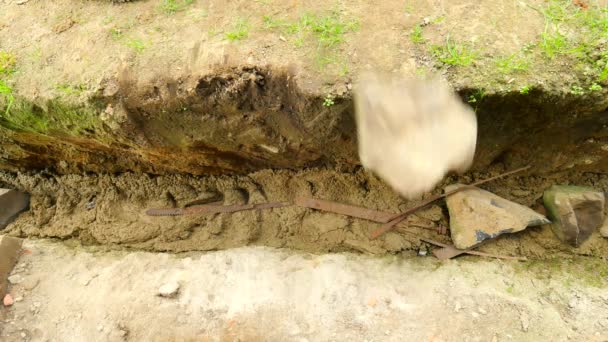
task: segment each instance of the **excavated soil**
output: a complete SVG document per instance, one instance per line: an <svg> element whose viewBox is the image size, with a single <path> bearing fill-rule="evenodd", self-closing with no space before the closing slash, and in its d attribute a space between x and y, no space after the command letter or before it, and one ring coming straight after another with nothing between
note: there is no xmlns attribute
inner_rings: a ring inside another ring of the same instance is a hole
<svg viewBox="0 0 608 342"><path fill-rule="evenodd" d="M386 234L375 240L369 240L369 233L378 227L378 223L293 206L289 207L232 213L170 217L147 216L145 212L147 208L168 207L184 207L191 204L222 200L225 205L291 201L298 195L342 202L397 213L416 204L406 202L379 180L361 169L353 173L324 169L311 169L298 172L264 170L244 176L219 176L199 177L183 175L154 176L128 173L117 175L68 175L58 176L46 173L24 174L0 173L0 184L32 193L30 211L21 215L18 220L7 228L9 235L77 239L88 244L102 244L129 247L154 251L167 251L216 250L251 245L291 248L314 253L349 251L356 251L373 254L395 253L420 249L423 243L417 237L428 237L449 243L449 237L440 235L436 227L447 226L447 212L442 201L417 213L401 224L397 230ZM544 226L505 236L485 245L482 250L504 254L538 257L554 256L559 253L601 256L608 256L608 240L601 238L597 232L579 248L571 248L559 242L548 226ZM565 183L591 186L608 191L608 175L587 174L565 174L549 178L520 175L495 181L483 187L501 196L532 207L538 206L543 190L553 184ZM467 182L488 177L498 172L449 179L445 182Z"/></svg>

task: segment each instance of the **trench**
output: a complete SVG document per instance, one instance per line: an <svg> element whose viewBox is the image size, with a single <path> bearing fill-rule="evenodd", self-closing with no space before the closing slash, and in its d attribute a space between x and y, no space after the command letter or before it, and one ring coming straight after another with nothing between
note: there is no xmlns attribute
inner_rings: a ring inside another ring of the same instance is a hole
<svg viewBox="0 0 608 342"><path fill-rule="evenodd" d="M44 130L24 126L3 118L0 185L31 193L31 207L4 231L13 236L75 239L83 243L172 252L220 250L248 245L282 247L317 253L352 251L380 255L388 253L413 253L426 246L417 236L429 237L446 243L450 241L439 228L449 225L446 206L442 201L411 216L395 230L371 241L368 236L378 223L294 206L242 212L170 217L146 216L146 209L164 207L182 208L220 198L226 206L295 200L299 196L318 198L397 213L415 205L416 201L407 202L357 163L356 133L350 92L335 95L332 106L325 105L325 95L306 91L289 71L247 67L229 67L206 76L173 80L159 79L152 84L138 85L127 75L108 81L85 104L73 105L74 110L93 113L91 123L82 130L66 129L80 126L78 120L65 121L55 103L29 103L23 99L21 107L48 121ZM531 165L530 171L485 185L487 190L530 207L539 206L543 191L553 184L585 185L608 191L608 130L607 99L591 94L581 98L538 88L529 93L486 93L479 89L456 89L462 98L475 108L479 122L478 146L473 170L464 176L450 176L433 193L439 193L444 185L455 182L471 182L520 166ZM500 237L483 248L487 251L532 257L553 256L558 253L608 257L608 242L596 233L582 246L574 249L558 241L547 225Z"/></svg>

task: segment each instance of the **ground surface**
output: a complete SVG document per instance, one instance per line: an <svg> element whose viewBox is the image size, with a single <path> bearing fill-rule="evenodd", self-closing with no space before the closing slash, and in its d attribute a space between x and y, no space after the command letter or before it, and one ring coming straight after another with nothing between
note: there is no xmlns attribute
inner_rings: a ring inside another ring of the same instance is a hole
<svg viewBox="0 0 608 342"><path fill-rule="evenodd" d="M462 259L442 264L431 257L398 256L379 259L350 254L311 255L266 248L245 248L216 252L176 255L139 252L97 250L41 240L28 240L24 246L32 253L23 255L14 273L22 276L21 283L13 286L11 292L19 301L11 308L0 308L0 336L3 341L385 341L608 341L608 294L604 277L599 283L585 281L587 275L595 275L596 270L577 267L588 263L584 258L541 264ZM157 296L160 287L173 280L180 283L179 293L174 299Z"/></svg>

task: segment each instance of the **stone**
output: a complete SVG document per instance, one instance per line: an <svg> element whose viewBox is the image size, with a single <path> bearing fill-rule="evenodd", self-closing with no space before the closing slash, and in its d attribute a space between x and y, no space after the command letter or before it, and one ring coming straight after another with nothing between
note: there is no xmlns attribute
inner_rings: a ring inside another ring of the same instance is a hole
<svg viewBox="0 0 608 342"><path fill-rule="evenodd" d="M23 281L23 277L21 275L17 274L7 277L10 284L14 285L19 284Z"/></svg>
<svg viewBox="0 0 608 342"><path fill-rule="evenodd" d="M357 130L359 158L363 166L376 174L399 194L409 199L415 198L433 189L449 171L464 172L471 166L475 152L477 135L477 120L474 112L460 100L446 84L438 81L409 80L398 77L374 74L370 73L361 77L357 86L354 99Z"/></svg>
<svg viewBox="0 0 608 342"><path fill-rule="evenodd" d="M449 215L451 237L456 248L465 249L476 245L485 240L497 237L502 234L518 232L530 227L550 223L546 217L523 205L507 200L492 193L475 187L452 194L446 198ZM462 184L454 184L446 187L444 191L448 192L463 186Z"/></svg>
<svg viewBox="0 0 608 342"><path fill-rule="evenodd" d="M9 189L0 189L0 230L4 229L17 215L23 211L28 209L29 205L29 195L15 190Z"/></svg>
<svg viewBox="0 0 608 342"><path fill-rule="evenodd" d="M158 294L163 297L174 297L179 291L180 286L179 283L175 282L170 282L163 285L159 288Z"/></svg>
<svg viewBox="0 0 608 342"><path fill-rule="evenodd" d="M543 202L547 210L549 218L552 222L551 227L556 236L562 241L574 247L579 247L583 242L587 240L596 229L602 225L604 218L604 211L605 197L603 192L588 187L555 185L545 191L543 195Z"/></svg>
<svg viewBox="0 0 608 342"><path fill-rule="evenodd" d="M17 238L1 235L0 236L0 296L3 296L6 292L8 285L7 280L13 269L18 259L22 244L22 240Z"/></svg>
<svg viewBox="0 0 608 342"><path fill-rule="evenodd" d="M10 294L6 294L3 299L3 305L6 307L12 306L14 303L14 301L11 295Z"/></svg>
<svg viewBox="0 0 608 342"><path fill-rule="evenodd" d="M602 225L599 230L601 236L605 238L608 238L608 216L607 214Z"/></svg>

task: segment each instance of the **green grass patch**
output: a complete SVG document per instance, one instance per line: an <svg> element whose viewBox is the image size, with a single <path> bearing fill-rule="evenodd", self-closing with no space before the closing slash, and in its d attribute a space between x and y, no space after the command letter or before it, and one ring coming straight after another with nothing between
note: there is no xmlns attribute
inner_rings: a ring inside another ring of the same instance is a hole
<svg viewBox="0 0 608 342"><path fill-rule="evenodd" d="M45 110L24 100L15 100L13 97L13 105L0 113L0 125L15 131L47 134L55 132L59 134L65 134L73 136L78 136L98 132L101 128L101 122L95 109L88 107L75 108L72 106L56 101L49 103Z"/></svg>
<svg viewBox="0 0 608 342"><path fill-rule="evenodd" d="M166 14L174 14L183 10L193 3L193 0L162 0L160 7L160 10Z"/></svg>
<svg viewBox="0 0 608 342"><path fill-rule="evenodd" d="M225 33L225 39L232 41L238 41L247 38L249 34L250 24L246 19L240 18L234 24L232 30Z"/></svg>
<svg viewBox="0 0 608 342"><path fill-rule="evenodd" d="M63 84L57 84L55 85L55 89L67 96L78 96L84 92L85 90L86 92L86 86L81 84L73 85L65 83Z"/></svg>
<svg viewBox="0 0 608 342"><path fill-rule="evenodd" d="M421 26L420 25L416 25L411 31L409 36L411 41L416 44L420 44L424 43L425 39L423 37L423 31Z"/></svg>
<svg viewBox="0 0 608 342"><path fill-rule="evenodd" d="M530 65L529 59L517 55L516 53L512 55L498 58L495 63L498 71L504 74L510 74L516 72L520 72L527 71Z"/></svg>
<svg viewBox="0 0 608 342"><path fill-rule="evenodd" d="M135 52L140 53L144 51L147 47L147 45L143 40L136 38L128 38L130 39L126 40L125 45L129 47L135 51Z"/></svg>
<svg viewBox="0 0 608 342"><path fill-rule="evenodd" d="M295 21L291 22L281 19L274 18L270 16L264 16L263 21L266 29L277 29L284 33L292 36L291 41L297 46L303 46L306 38L310 37L314 39L320 47L327 48L335 47L344 41L347 33L354 32L359 29L359 24L357 20L352 20L345 18L338 10L324 15L308 13L303 14Z"/></svg>
<svg viewBox="0 0 608 342"><path fill-rule="evenodd" d="M16 57L15 55L9 52L0 50L0 76L7 76L11 74L15 71L16 67L16 61L17 63Z"/></svg>
<svg viewBox="0 0 608 342"><path fill-rule="evenodd" d="M472 64L476 59L478 55L468 44L462 44L452 41L449 36L446 39L446 44L441 46L432 46L431 49L432 54L440 61L446 65L457 66L467 66Z"/></svg>

